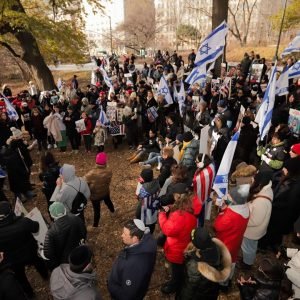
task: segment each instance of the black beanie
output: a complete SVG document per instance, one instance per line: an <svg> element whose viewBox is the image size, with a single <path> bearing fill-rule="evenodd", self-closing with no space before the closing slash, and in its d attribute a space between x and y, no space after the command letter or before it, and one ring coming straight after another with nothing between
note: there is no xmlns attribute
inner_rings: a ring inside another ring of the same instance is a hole
<svg viewBox="0 0 300 300"><path fill-rule="evenodd" d="M142 169L141 175L140 175L144 182L144 183L149 182L151 182L153 179L153 170L151 169L144 169L143 171Z"/></svg>
<svg viewBox="0 0 300 300"><path fill-rule="evenodd" d="M70 270L76 273L81 273L91 261L92 255L92 253L90 249L85 245L81 245L72 250L69 256L69 260Z"/></svg>
<svg viewBox="0 0 300 300"><path fill-rule="evenodd" d="M197 249L204 250L208 248L212 247L213 244L212 239L209 233L206 229L199 227L198 227L191 232L191 240L193 244Z"/></svg>
<svg viewBox="0 0 300 300"><path fill-rule="evenodd" d="M193 138L193 134L190 132L185 132L183 135L183 141L186 142L190 142Z"/></svg>

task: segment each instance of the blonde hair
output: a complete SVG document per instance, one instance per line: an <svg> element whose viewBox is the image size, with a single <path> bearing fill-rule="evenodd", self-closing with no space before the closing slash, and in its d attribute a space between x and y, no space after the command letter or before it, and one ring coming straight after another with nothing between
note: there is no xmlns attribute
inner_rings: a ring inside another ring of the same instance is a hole
<svg viewBox="0 0 300 300"><path fill-rule="evenodd" d="M172 147L167 146L162 149L163 154L167 156L168 157L173 157L174 153L174 151Z"/></svg>

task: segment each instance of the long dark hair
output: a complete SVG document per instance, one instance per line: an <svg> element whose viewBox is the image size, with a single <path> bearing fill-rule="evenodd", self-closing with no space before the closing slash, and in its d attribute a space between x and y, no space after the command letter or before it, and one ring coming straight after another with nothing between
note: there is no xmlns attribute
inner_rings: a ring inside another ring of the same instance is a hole
<svg viewBox="0 0 300 300"><path fill-rule="evenodd" d="M256 174L254 178L254 182L252 184L250 188L248 199L247 201L249 201L253 200L254 196L255 195L259 193L263 188L264 187L269 184L269 183L272 178L272 173L270 172L260 172Z"/></svg>
<svg viewBox="0 0 300 300"><path fill-rule="evenodd" d="M45 172L49 167L50 166L57 163L54 156L51 152L47 151L48 152L43 153L41 157L40 163L40 167L42 172Z"/></svg>

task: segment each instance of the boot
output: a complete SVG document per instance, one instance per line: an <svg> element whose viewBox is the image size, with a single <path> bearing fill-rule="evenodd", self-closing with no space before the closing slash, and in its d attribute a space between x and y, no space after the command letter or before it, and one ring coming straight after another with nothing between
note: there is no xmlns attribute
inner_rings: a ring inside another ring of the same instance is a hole
<svg viewBox="0 0 300 300"><path fill-rule="evenodd" d="M126 159L129 161L130 161L136 157L137 155L136 151L135 153Z"/></svg>
<svg viewBox="0 0 300 300"><path fill-rule="evenodd" d="M140 153L138 154L132 159L130 161L131 164L134 163L140 162L141 160L141 156L142 156Z"/></svg>

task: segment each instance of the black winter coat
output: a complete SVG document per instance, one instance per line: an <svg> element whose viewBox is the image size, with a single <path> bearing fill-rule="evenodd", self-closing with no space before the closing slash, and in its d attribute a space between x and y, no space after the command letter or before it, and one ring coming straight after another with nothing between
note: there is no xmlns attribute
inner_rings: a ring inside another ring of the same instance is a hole
<svg viewBox="0 0 300 300"><path fill-rule="evenodd" d="M39 223L24 217L16 217L13 213L11 215L0 221L0 248L5 254L3 263L12 264L10 265L21 264L26 264L31 262L32 258L36 257L37 253L37 243L31 234L38 232L39 228Z"/></svg>
<svg viewBox="0 0 300 300"><path fill-rule="evenodd" d="M56 187L56 181L59 176L60 168L60 166L56 163L48 166L47 170L39 174L39 177L40 179L43 183L42 190L44 194L48 195L52 195Z"/></svg>
<svg viewBox="0 0 300 300"><path fill-rule="evenodd" d="M12 299L19 300L26 300L27 298L24 294L24 293L20 285L16 279L13 272L6 267L1 265L0 270L0 299L3 300L14 300Z"/></svg>
<svg viewBox="0 0 300 300"><path fill-rule="evenodd" d="M162 160L162 165L160 171L160 175L159 173L158 179L160 187L164 187L163 186L166 180L171 174L171 168L172 166L177 164L176 160L172 157L168 157L168 158Z"/></svg>
<svg viewBox="0 0 300 300"><path fill-rule="evenodd" d="M76 110L74 110L70 115L68 111L67 111L64 116L63 121L66 127L66 132L67 136L72 136L78 133L76 129L76 124L74 123L80 119L80 113ZM70 118L70 120L66 120L66 118Z"/></svg>
<svg viewBox="0 0 300 300"><path fill-rule="evenodd" d="M156 259L156 250L157 246L155 241L151 234L145 234L140 243L134 246L124 248L119 255L114 264L108 280L108 289L113 300L142 300L146 294L154 267Z"/></svg>
<svg viewBox="0 0 300 300"><path fill-rule="evenodd" d="M66 215L56 220L51 226L47 232L45 239L44 246L44 253L45 257L49 259L48 264L50 270L52 270L61 264L68 263L68 259L69 255L73 249L80 245L81 241L86 239L86 229L84 224L80 218L77 216L71 215Z"/></svg>
<svg viewBox="0 0 300 300"><path fill-rule="evenodd" d="M12 134L11 130L10 129L11 125L10 122L0 121L0 148L6 145L6 142Z"/></svg>

